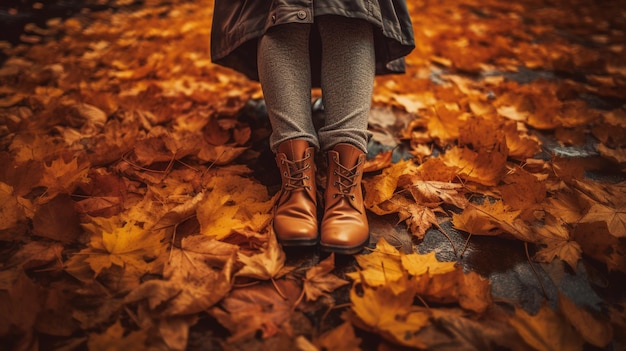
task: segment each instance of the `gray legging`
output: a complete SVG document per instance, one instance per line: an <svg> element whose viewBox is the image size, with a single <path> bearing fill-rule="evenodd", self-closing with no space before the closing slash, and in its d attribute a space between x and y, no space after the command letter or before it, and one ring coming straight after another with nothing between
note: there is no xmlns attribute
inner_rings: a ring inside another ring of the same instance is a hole
<svg viewBox="0 0 626 351"><path fill-rule="evenodd" d="M325 151L331 149L338 143L349 143L366 152L368 134L367 123L371 103L375 71L375 59L372 25L365 21L335 16L321 16L314 18L320 33L322 46L321 61L321 85L325 114L325 123L316 134L311 113L311 68L309 52L309 35L311 24L287 24L276 26L260 39L258 51L259 76L273 131L270 140L270 147L275 153L279 144L287 140L296 138L307 140L312 146Z"/></svg>

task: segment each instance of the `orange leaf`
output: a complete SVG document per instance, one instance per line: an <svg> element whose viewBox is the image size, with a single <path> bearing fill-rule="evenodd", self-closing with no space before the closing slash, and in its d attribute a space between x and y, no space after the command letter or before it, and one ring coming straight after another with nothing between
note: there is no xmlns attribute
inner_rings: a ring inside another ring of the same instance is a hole
<svg viewBox="0 0 626 351"><path fill-rule="evenodd" d="M626 201L622 204L615 207L611 207L598 203L592 205L591 207L580 221L584 223L597 222L606 222L610 233L617 238L622 238L626 237Z"/></svg>
<svg viewBox="0 0 626 351"><path fill-rule="evenodd" d="M145 349L146 345L145 344L148 336L144 330L132 331L126 335L119 319L115 324L111 325L106 331L101 334L93 333L88 336L87 346L90 351L99 351L122 350L136 350Z"/></svg>
<svg viewBox="0 0 626 351"><path fill-rule="evenodd" d="M570 350L574 351L583 349L583 343L579 334L558 314L549 307L544 304L534 316L519 308L516 308L515 315L508 321L518 332L527 344L540 351L551 351Z"/></svg>
<svg viewBox="0 0 626 351"><path fill-rule="evenodd" d="M604 348L613 340L613 329L609 321L600 316L595 316L591 313L582 307L577 306L573 301L560 292L559 297L559 308L563 314L585 341L598 348Z"/></svg>

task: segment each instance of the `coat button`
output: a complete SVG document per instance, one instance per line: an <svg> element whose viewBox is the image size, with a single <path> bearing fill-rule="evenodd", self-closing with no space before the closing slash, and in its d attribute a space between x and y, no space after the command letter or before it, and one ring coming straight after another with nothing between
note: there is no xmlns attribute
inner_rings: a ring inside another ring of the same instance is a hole
<svg viewBox="0 0 626 351"><path fill-rule="evenodd" d="M304 20L307 16L307 15L306 11L302 10L300 10L297 12L297 16L300 20Z"/></svg>

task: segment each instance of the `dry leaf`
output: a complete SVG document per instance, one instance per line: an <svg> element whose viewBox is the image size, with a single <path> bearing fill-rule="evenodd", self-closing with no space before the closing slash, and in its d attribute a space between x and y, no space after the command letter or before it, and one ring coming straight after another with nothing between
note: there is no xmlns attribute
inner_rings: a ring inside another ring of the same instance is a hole
<svg viewBox="0 0 626 351"><path fill-rule="evenodd" d="M568 323L565 322L561 316L544 304L534 316L519 308L516 308L515 315L508 321L518 332L527 344L537 350L544 351L579 350L583 350L583 343L581 338Z"/></svg>
<svg viewBox="0 0 626 351"><path fill-rule="evenodd" d="M278 243L274 234L271 234L266 248L261 250L261 253L249 256L240 252L238 254L238 260L245 265L244 267L236 273L236 276L248 277L253 279L266 280L278 278L284 273L283 269L286 257L284 252Z"/></svg>
<svg viewBox="0 0 626 351"><path fill-rule="evenodd" d="M234 290L220 303L219 307L212 308L209 312L225 327L230 331L232 335L227 339L232 342L252 337L257 331L261 331L263 339L275 335L288 320L293 312L293 306L300 294L300 290L295 282L288 280L280 280L275 282L277 287L269 283L261 283L248 287ZM277 292L277 288L284 294L285 298Z"/></svg>
<svg viewBox="0 0 626 351"><path fill-rule="evenodd" d="M118 321L111 326L102 334L94 333L90 334L87 343L88 351L108 351L125 349L126 350L137 350L144 349L146 346L147 334L143 331L131 331L128 335L124 335L124 329L119 321Z"/></svg>
<svg viewBox="0 0 626 351"><path fill-rule="evenodd" d="M232 264L237 247L200 235L183 238L180 249L174 248L164 271L164 280L151 280L144 283L127 295L125 299L126 302L135 302L146 298L150 310L160 317L188 315L205 311L224 297L230 290L232 285L231 276Z"/></svg>
<svg viewBox="0 0 626 351"><path fill-rule="evenodd" d="M613 338L613 329L608 320L603 319L604 316L595 316L583 307L576 306L574 302L566 296L561 293L559 296L559 309L574 328L582 337L585 341L594 346L600 348L606 347L610 343Z"/></svg>
<svg viewBox="0 0 626 351"><path fill-rule="evenodd" d="M334 268L334 253L322 261L317 265L307 271L304 281L304 287L303 287L307 300L311 301L315 301L321 296L327 295L327 294L344 285L350 283L330 273Z"/></svg>
<svg viewBox="0 0 626 351"><path fill-rule="evenodd" d="M428 309L413 305L416 288L415 281L407 278L405 274L399 279L380 286L372 287L364 283L354 285L349 296L353 304L352 309L359 325L368 329L395 343L406 346L422 348L425 346L419 338L418 333L421 328L429 324L431 315Z"/></svg>
<svg viewBox="0 0 626 351"><path fill-rule="evenodd" d="M401 265L401 258L400 253L396 248L392 246L383 238L381 238L372 252L368 254L360 254L355 256L355 258L361 268L361 271L347 273L347 275L357 283L364 281L368 286L375 287L386 285L403 277L405 274Z"/></svg>

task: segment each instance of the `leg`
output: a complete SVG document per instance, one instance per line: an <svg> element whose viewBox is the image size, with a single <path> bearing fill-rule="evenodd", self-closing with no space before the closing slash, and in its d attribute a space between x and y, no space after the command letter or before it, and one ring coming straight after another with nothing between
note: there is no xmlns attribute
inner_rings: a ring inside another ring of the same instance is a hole
<svg viewBox="0 0 626 351"><path fill-rule="evenodd" d="M326 120L319 132L321 147L328 153L328 166L327 183L324 195L324 214L321 224L321 236L320 243L323 250L346 254L358 253L369 242L369 226L363 202L361 183L367 144L367 124L371 103L375 70L373 31L371 25L364 21L347 19L334 16L322 16L317 20L322 40L322 74L321 81Z"/></svg>
<svg viewBox="0 0 626 351"><path fill-rule="evenodd" d="M302 139L308 141L310 145L319 148L319 144L317 138L311 115L311 85L309 47L309 40L310 24L285 24L273 28L260 39L258 49L258 64L259 76L273 132L270 138L270 148L276 153L280 144L290 139Z"/></svg>
<svg viewBox="0 0 626 351"><path fill-rule="evenodd" d="M320 144L324 151L331 149L338 143L349 143L366 153L368 135L367 124L372 98L375 70L375 64L373 30L371 24L361 20L349 19L337 16L321 16L316 18L321 36L322 50L321 84L326 121L323 127L319 131Z"/></svg>

